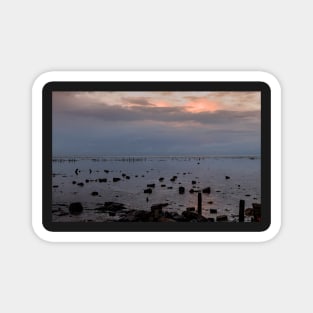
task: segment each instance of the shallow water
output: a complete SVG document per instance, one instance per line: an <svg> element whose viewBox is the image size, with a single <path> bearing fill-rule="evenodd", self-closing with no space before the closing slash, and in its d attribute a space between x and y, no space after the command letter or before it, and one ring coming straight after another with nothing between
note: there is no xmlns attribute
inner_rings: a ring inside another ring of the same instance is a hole
<svg viewBox="0 0 313 313"><path fill-rule="evenodd" d="M103 221L109 219L114 220L114 217L110 217L106 214L95 213L94 209L100 206L105 202L110 201L122 203L129 209L139 209L150 210L151 205L166 202L170 204L164 209L181 213L188 207L197 207L197 193L189 193L190 188L199 189L211 187L211 193L202 195L203 217L216 217L216 214L210 214L209 209L217 209L219 215L224 214L228 215L229 220L236 220L239 210L239 200L244 199L246 203L246 208L252 207L252 203L261 203L261 165L260 158L242 157L155 157L133 158L108 157L106 158L55 158L53 162L53 185L57 185L52 194L53 201L53 221ZM84 212L78 216L62 215L55 211L59 208L66 210L70 202L81 202L84 207ZM147 188L147 184L155 183L152 194L146 194L142 191ZM95 180L100 178L107 178L107 182L102 183L94 181L86 183L86 180ZM180 195L177 189L181 186L185 187L185 193ZM73 184L72 181L83 182L83 187ZM120 182L113 182L113 177L121 178ZM169 181L174 175L178 179L174 182ZM92 196L91 192L98 192L99 196ZM128 175L130 179L123 178L122 173ZM76 176L75 172L76 168L81 170ZM164 181L159 181L160 177L164 177ZM192 180L196 180L196 184L192 185ZM231 179L224 179L228 175ZM163 183L167 187L160 187ZM166 189L170 186L174 189Z"/></svg>

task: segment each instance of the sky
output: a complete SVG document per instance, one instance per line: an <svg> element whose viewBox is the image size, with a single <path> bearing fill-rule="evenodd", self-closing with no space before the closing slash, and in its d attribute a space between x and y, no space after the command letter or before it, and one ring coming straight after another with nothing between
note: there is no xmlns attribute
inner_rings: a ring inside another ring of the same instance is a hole
<svg viewBox="0 0 313 313"><path fill-rule="evenodd" d="M260 122L261 96L260 92L178 92L174 91L158 92L122 92L118 91L108 92L61 92L53 92L52 99L52 120L53 156L144 156L223 155L259 155L261 147L261 135Z"/></svg>

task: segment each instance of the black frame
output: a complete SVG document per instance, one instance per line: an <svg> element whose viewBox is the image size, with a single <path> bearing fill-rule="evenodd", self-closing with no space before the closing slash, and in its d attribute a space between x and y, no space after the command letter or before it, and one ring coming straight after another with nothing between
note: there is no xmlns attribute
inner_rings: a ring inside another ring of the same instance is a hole
<svg viewBox="0 0 313 313"><path fill-rule="evenodd" d="M43 87L42 94L42 132L42 144L43 148L42 155L43 162L42 173L42 223L46 230L56 232L124 232L128 231L133 232L241 232L258 232L267 230L271 222L271 92L270 88L266 83L257 81L235 82L208 81L192 82L185 81L181 82L155 82L151 81L135 82L107 82L93 81L89 82L81 81L67 81L65 82L60 81L56 82L49 82ZM52 214L51 210L52 204L52 91L261 91L261 193L262 213L261 222L248 223L244 222L233 223L229 222L201 223L180 222L176 223L148 222L58 222L52 222Z"/></svg>

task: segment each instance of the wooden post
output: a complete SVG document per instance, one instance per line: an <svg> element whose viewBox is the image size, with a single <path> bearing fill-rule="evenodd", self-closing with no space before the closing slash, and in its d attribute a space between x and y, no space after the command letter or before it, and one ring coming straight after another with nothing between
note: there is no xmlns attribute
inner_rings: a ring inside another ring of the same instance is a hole
<svg viewBox="0 0 313 313"><path fill-rule="evenodd" d="M198 194L198 215L202 215L202 194L200 191Z"/></svg>
<svg viewBox="0 0 313 313"><path fill-rule="evenodd" d="M239 222L244 222L244 216L245 206L245 202L244 200L240 200L239 205Z"/></svg>

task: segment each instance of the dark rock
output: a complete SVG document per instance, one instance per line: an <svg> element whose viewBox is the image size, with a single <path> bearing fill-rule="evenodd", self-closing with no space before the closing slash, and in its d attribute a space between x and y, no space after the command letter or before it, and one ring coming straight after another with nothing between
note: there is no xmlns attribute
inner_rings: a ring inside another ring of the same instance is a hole
<svg viewBox="0 0 313 313"><path fill-rule="evenodd" d="M171 186L167 187L167 189L174 189L172 188L174 187Z"/></svg>
<svg viewBox="0 0 313 313"><path fill-rule="evenodd" d="M195 212L195 207L188 207L187 206L186 211L191 212Z"/></svg>
<svg viewBox="0 0 313 313"><path fill-rule="evenodd" d="M151 194L152 193L152 189L150 188L148 188L144 190L144 194L145 193Z"/></svg>
<svg viewBox="0 0 313 313"><path fill-rule="evenodd" d="M124 210L127 208L123 205L125 204L114 202L105 202L103 206L96 208L97 211L105 212L110 211L114 211L112 212Z"/></svg>
<svg viewBox="0 0 313 313"><path fill-rule="evenodd" d="M213 201L209 201L208 204L213 204Z"/></svg>
<svg viewBox="0 0 313 313"><path fill-rule="evenodd" d="M72 181L72 184L76 184L76 181Z"/></svg>
<svg viewBox="0 0 313 313"><path fill-rule="evenodd" d="M185 192L185 188L181 186L179 188L179 194L184 194Z"/></svg>
<svg viewBox="0 0 313 313"><path fill-rule="evenodd" d="M71 203L69 206L69 212L74 215L78 215L82 213L83 211L83 207L81 203L79 202L74 202L76 203Z"/></svg>
<svg viewBox="0 0 313 313"><path fill-rule="evenodd" d="M220 190L216 190L217 194L218 193L222 192Z"/></svg>
<svg viewBox="0 0 313 313"><path fill-rule="evenodd" d="M198 214L194 212L190 211L184 211L183 213L182 211L182 216L189 221L195 219L195 221L198 217Z"/></svg>
<svg viewBox="0 0 313 313"><path fill-rule="evenodd" d="M217 222L227 222L228 220L228 219L227 215L219 215L221 216L217 216L216 219Z"/></svg>
<svg viewBox="0 0 313 313"><path fill-rule="evenodd" d="M160 178L159 179L160 182L164 181L164 178L162 177Z"/></svg>
<svg viewBox="0 0 313 313"><path fill-rule="evenodd" d="M127 175L124 173L121 175L124 177Z"/></svg>
<svg viewBox="0 0 313 313"><path fill-rule="evenodd" d="M84 183L81 182L76 185L78 186L82 186L80 187L84 186Z"/></svg>
<svg viewBox="0 0 313 313"><path fill-rule="evenodd" d="M104 170L105 173L109 173L109 170Z"/></svg>
<svg viewBox="0 0 313 313"><path fill-rule="evenodd" d="M56 185L53 185L53 188L58 188L60 186Z"/></svg>
<svg viewBox="0 0 313 313"><path fill-rule="evenodd" d="M244 195L247 197L248 197L252 196L249 194Z"/></svg>
<svg viewBox="0 0 313 313"><path fill-rule="evenodd" d="M230 176L225 176L225 179L230 179Z"/></svg>
<svg viewBox="0 0 313 313"><path fill-rule="evenodd" d="M125 178L129 180L130 178L130 176L126 176Z"/></svg>
<svg viewBox="0 0 313 313"><path fill-rule="evenodd" d="M121 180L120 178L114 177L113 180L113 182L117 182Z"/></svg>
<svg viewBox="0 0 313 313"><path fill-rule="evenodd" d="M161 187L166 187L166 185L165 184L161 184Z"/></svg>
<svg viewBox="0 0 313 313"><path fill-rule="evenodd" d="M196 185L194 184L198 183L194 180L192 180L192 185Z"/></svg>
<svg viewBox="0 0 313 313"><path fill-rule="evenodd" d="M155 188L155 184L147 184L147 187L154 188Z"/></svg>
<svg viewBox="0 0 313 313"><path fill-rule="evenodd" d="M99 194L99 193L95 191L90 194L93 196L98 196Z"/></svg>
<svg viewBox="0 0 313 313"><path fill-rule="evenodd" d="M89 183L89 180L87 179L84 181L87 183Z"/></svg>
<svg viewBox="0 0 313 313"><path fill-rule="evenodd" d="M210 213L213 214L217 214L217 209L210 209Z"/></svg>
<svg viewBox="0 0 313 313"><path fill-rule="evenodd" d="M195 192L194 189L190 189L189 192L189 193L193 194Z"/></svg>
<svg viewBox="0 0 313 313"><path fill-rule="evenodd" d="M100 183L107 182L107 179L105 178L99 178L98 180Z"/></svg>
<svg viewBox="0 0 313 313"><path fill-rule="evenodd" d="M202 192L205 193L210 194L211 192L211 188L209 187L207 187L203 189Z"/></svg>
<svg viewBox="0 0 313 313"><path fill-rule="evenodd" d="M252 208L247 208L246 210L245 208L244 214L247 216L253 216L254 214L254 209Z"/></svg>

